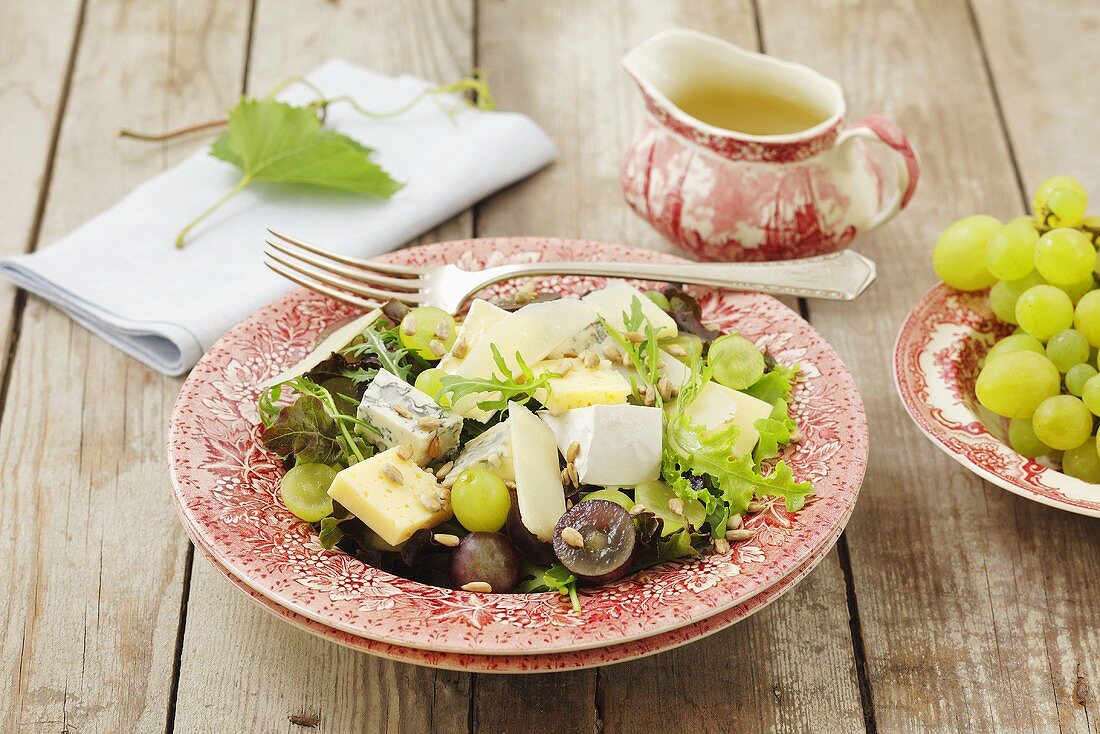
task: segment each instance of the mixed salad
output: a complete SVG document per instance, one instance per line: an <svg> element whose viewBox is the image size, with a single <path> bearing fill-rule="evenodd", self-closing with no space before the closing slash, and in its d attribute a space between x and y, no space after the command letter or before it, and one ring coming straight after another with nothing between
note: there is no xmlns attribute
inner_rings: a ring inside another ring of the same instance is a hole
<svg viewBox="0 0 1100 734"><path fill-rule="evenodd" d="M506 304L474 300L462 321L439 309L389 303L338 328L298 365L267 382L258 404L264 445L285 463L280 495L291 513L315 526L322 546L340 549L387 571L430 584L482 593L557 591L579 609L577 584L600 584L664 561L729 550L729 543L751 537L742 520L765 496L782 497L790 511L800 510L813 490L775 456L799 434L787 408L798 366L778 364L741 334L720 334L701 323L699 303L680 288L644 292L615 280L578 300L522 290Z"/></svg>

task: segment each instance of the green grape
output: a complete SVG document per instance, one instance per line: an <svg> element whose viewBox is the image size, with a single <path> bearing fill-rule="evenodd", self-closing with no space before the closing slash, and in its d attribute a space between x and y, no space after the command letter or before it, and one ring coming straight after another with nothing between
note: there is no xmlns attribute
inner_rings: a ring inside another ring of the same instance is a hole
<svg viewBox="0 0 1100 734"><path fill-rule="evenodd" d="M736 334L730 334L719 337L711 344L708 354L708 362L712 367L714 380L727 387L739 390L750 387L763 376L765 369L764 357L760 350L750 341L744 337Z"/></svg>
<svg viewBox="0 0 1100 734"><path fill-rule="evenodd" d="M987 243L1002 225L997 219L984 215L976 215L961 219L948 226L941 234L933 250L932 264L937 275L947 285L958 290L973 291L985 289L992 285L996 279L986 267Z"/></svg>
<svg viewBox="0 0 1100 734"><path fill-rule="evenodd" d="M1077 302L1074 314L1074 327L1083 334L1092 347L1100 347L1100 289L1086 294Z"/></svg>
<svg viewBox="0 0 1100 734"><path fill-rule="evenodd" d="M1056 333L1070 327L1074 320L1074 307L1069 295L1052 285L1038 285L1030 288L1021 295L1016 304L1016 319L1021 328L1028 334L1042 341L1046 340Z"/></svg>
<svg viewBox="0 0 1100 734"><path fill-rule="evenodd" d="M1020 351L1030 351L1045 356L1045 350L1043 344L1035 338L1026 334L1014 334L1003 338L994 344L985 357L986 364L999 356Z"/></svg>
<svg viewBox="0 0 1100 734"><path fill-rule="evenodd" d="M1071 298L1071 302L1076 305L1083 296L1096 287L1096 283L1094 278L1091 274L1087 277L1078 283L1067 285L1057 285L1057 287L1065 292Z"/></svg>
<svg viewBox="0 0 1100 734"><path fill-rule="evenodd" d="M1060 394L1061 382L1058 370L1045 356L1029 351L1016 351L986 362L977 379L975 387L976 394L982 405L997 414L1011 418L1031 418L1038 405L1048 398Z"/></svg>
<svg viewBox="0 0 1100 734"><path fill-rule="evenodd" d="M1087 381L1098 374L1097 368L1087 363L1074 365L1066 372L1064 380L1067 390L1073 395L1080 397L1083 395L1084 387Z"/></svg>
<svg viewBox="0 0 1100 734"><path fill-rule="evenodd" d="M1033 212L1038 220L1047 227L1076 227L1084 217L1087 206L1087 194L1083 186L1076 180L1067 176L1056 176L1043 182L1037 189L1033 198Z"/></svg>
<svg viewBox="0 0 1100 734"><path fill-rule="evenodd" d="M1034 248L1034 264L1037 271L1052 284L1065 285L1079 283L1092 275L1096 264L1097 254L1089 239L1080 231L1069 228L1058 228L1050 231L1040 237Z"/></svg>
<svg viewBox="0 0 1100 734"><path fill-rule="evenodd" d="M418 353L422 358L431 361L437 361L448 351L455 341L457 328L454 317L442 309L431 306L422 306L411 309L402 319L398 333L403 346Z"/></svg>
<svg viewBox="0 0 1100 734"><path fill-rule="evenodd" d="M1011 286L1011 281L997 281L990 290L988 297L988 303L995 316L1003 322L1016 325L1015 310L1019 295Z"/></svg>
<svg viewBox="0 0 1100 734"><path fill-rule="evenodd" d="M1085 405L1093 415L1100 416L1100 376L1088 379L1082 390L1081 399Z"/></svg>
<svg viewBox="0 0 1100 734"><path fill-rule="evenodd" d="M1096 440L1087 440L1079 446L1066 451L1062 461L1062 469L1065 474L1089 483L1100 484L1100 456Z"/></svg>
<svg viewBox="0 0 1100 734"><path fill-rule="evenodd" d="M297 464L287 472L282 479L280 487L280 495L287 508L297 517L308 522L317 522L333 513L333 503L327 492L338 472L330 466L323 464Z"/></svg>
<svg viewBox="0 0 1100 734"><path fill-rule="evenodd" d="M661 292L657 290L646 290L644 293L653 303L663 310L668 311L670 308L670 303L667 297Z"/></svg>
<svg viewBox="0 0 1100 734"><path fill-rule="evenodd" d="M1051 448L1038 439L1034 432L1031 419L1023 418L1015 418L1010 421L1008 434L1011 447L1018 453L1028 458L1035 458L1049 453Z"/></svg>
<svg viewBox="0 0 1100 734"><path fill-rule="evenodd" d="M1074 329L1066 329L1052 336L1047 343L1045 351L1047 358L1063 373L1068 372L1070 368L1087 362L1090 354L1090 348L1087 340L1082 333Z"/></svg>
<svg viewBox="0 0 1100 734"><path fill-rule="evenodd" d="M676 346L683 350L685 354L679 355L679 350L674 349L676 359L686 364L690 361L690 355L701 356L703 348L702 339L697 335L685 332L681 333L677 336L662 343L662 346L667 349L670 346Z"/></svg>
<svg viewBox="0 0 1100 734"><path fill-rule="evenodd" d="M456 518L463 527L472 532L497 532L505 525L511 505L511 499L507 488L502 479L485 468L470 468L460 473L451 489L451 504Z"/></svg>
<svg viewBox="0 0 1100 734"><path fill-rule="evenodd" d="M448 374L442 369L433 367L425 369L415 378L414 387L424 393L434 398L437 397L442 388L442 378Z"/></svg>
<svg viewBox="0 0 1100 734"><path fill-rule="evenodd" d="M672 489L665 483L658 480L639 484L635 489L635 501L663 521L662 534L667 535L683 528L684 524L683 519L685 515L692 526L698 529L706 519L705 509L700 502L693 500L684 502L684 516L679 515L673 512L668 503L676 497Z"/></svg>
<svg viewBox="0 0 1100 734"><path fill-rule="evenodd" d="M1038 232L1028 224L1022 224L1014 220L1000 228L988 241L986 254L988 271L999 280L1019 280L1034 270L1035 246L1039 238Z"/></svg>
<svg viewBox="0 0 1100 734"><path fill-rule="evenodd" d="M588 493L582 497L581 501L601 499L607 500L618 504L628 511L635 505L634 501L620 489L610 487Z"/></svg>
<svg viewBox="0 0 1100 734"><path fill-rule="evenodd" d="M1051 448L1065 451L1078 447L1092 436L1093 416L1081 399L1070 395L1057 395L1048 398L1038 405L1032 417L1032 424L1036 437Z"/></svg>

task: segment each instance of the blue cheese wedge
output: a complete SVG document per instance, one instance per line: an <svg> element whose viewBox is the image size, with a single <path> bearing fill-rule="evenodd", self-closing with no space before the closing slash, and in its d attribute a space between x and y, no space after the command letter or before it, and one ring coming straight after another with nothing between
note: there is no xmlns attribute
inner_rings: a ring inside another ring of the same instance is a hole
<svg viewBox="0 0 1100 734"><path fill-rule="evenodd" d="M625 328L625 315L630 314L633 299L637 298L640 303L643 316L656 330L658 338L662 339L675 337L678 332L676 323L669 314L658 306L642 292L623 281L613 280L604 288L590 293L581 299L589 305L614 328L620 329Z"/></svg>
<svg viewBox="0 0 1100 734"><path fill-rule="evenodd" d="M382 450L389 449L405 444L411 447L411 461L422 466L437 462L454 452L459 444L463 421L461 417L439 406L434 399L384 369L379 369L378 374L368 387L357 412L358 418L369 423L372 429L362 428L363 435Z"/></svg>
<svg viewBox="0 0 1100 734"><path fill-rule="evenodd" d="M603 324L598 320L593 322L556 348L547 355L547 359L559 359L576 357L590 350L599 351L605 342L609 341L609 336Z"/></svg>
<svg viewBox="0 0 1100 734"><path fill-rule="evenodd" d="M397 546L409 539L417 530L435 527L452 516L448 492L437 481L434 475L403 457L401 448L393 448L354 465L338 473L328 491L329 496L362 521L388 545Z"/></svg>
<svg viewBox="0 0 1100 734"><path fill-rule="evenodd" d="M468 441L454 461L453 466L444 479L444 484L450 486L462 471L475 467L488 469L502 479L511 481L515 479L510 426L506 419L489 429L472 440Z"/></svg>
<svg viewBox="0 0 1100 734"><path fill-rule="evenodd" d="M552 431L557 447L567 459L574 452L573 464L582 483L603 486L630 486L659 479L662 455L663 416L660 408L631 405L594 405L567 411L559 416L544 412L539 415ZM571 450L574 443L578 447Z"/></svg>
<svg viewBox="0 0 1100 734"><path fill-rule="evenodd" d="M533 535L546 542L552 540L556 523L566 511L564 489L559 468L558 455L554 434L548 426L523 405L514 402L509 404L508 424L511 438L515 476L517 507L521 522Z"/></svg>
<svg viewBox="0 0 1100 734"><path fill-rule="evenodd" d="M731 424L736 424L739 428L739 436L732 449L732 456L738 457L753 450L759 438L759 433L754 426L756 420L769 417L772 411L771 404L710 380L701 390L694 400L687 406L685 413L694 422L711 430L721 429Z"/></svg>
<svg viewBox="0 0 1100 734"><path fill-rule="evenodd" d="M544 360L531 366L534 374L554 373L562 376L548 381L549 389L537 389L532 396L550 412L557 414L571 409L600 404L621 404L626 402L631 390L628 380L605 360L592 367L588 367L579 359Z"/></svg>

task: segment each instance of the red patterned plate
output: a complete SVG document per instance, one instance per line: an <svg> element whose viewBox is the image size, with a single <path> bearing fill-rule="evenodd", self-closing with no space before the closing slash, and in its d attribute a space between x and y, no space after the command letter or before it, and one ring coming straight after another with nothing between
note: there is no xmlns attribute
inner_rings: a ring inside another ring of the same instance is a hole
<svg viewBox="0 0 1100 734"><path fill-rule="evenodd" d="M984 293L961 293L940 284L928 291L912 310L901 328L894 350L894 378L904 406L923 433L952 458L991 483L1032 500L1075 513L1100 517L1100 486L1078 480L1021 455L1007 446L1005 421L980 406L973 392L981 358L996 340L1012 332L1013 327L997 320L987 305Z"/></svg>
<svg viewBox="0 0 1100 734"><path fill-rule="evenodd" d="M607 646L671 631L739 605L789 575L835 539L852 511L866 465L867 431L862 404L850 375L829 345L795 313L767 295L700 290L704 320L745 334L785 363L801 363L804 373L791 402L803 438L784 455L798 479L812 480L818 495L800 513L787 513L780 502L749 520L758 533L726 554L666 564L639 575L582 593L583 610L576 614L553 593L481 595L423 585L374 569L343 553L321 549L310 526L295 519L278 499L280 464L259 445L255 403L261 382L303 358L326 327L353 314L350 308L304 291L295 291L260 310L227 333L196 366L180 393L170 422L168 451L175 498L188 533L220 564L255 591L291 611L335 629L388 644L452 653L493 654L546 654ZM415 265L453 262L472 269L501 263L561 260L675 261L673 256L602 243L559 239L499 238L445 243L390 253L388 261ZM602 279L569 276L540 278L539 288L577 295L602 285ZM515 282L492 287L485 296L498 297L516 289Z"/></svg>
<svg viewBox="0 0 1100 734"><path fill-rule="evenodd" d="M394 645L346 633L290 611L250 588L237 577L214 560L205 549L199 548L212 566L236 588L258 605L280 618L318 637L360 651L400 662L459 671L502 674L558 672L620 663L668 651L718 632L743 620L777 600L809 574L830 553L832 542L787 577L741 604L700 621L660 634L602 648L536 655L485 655L438 652Z"/></svg>

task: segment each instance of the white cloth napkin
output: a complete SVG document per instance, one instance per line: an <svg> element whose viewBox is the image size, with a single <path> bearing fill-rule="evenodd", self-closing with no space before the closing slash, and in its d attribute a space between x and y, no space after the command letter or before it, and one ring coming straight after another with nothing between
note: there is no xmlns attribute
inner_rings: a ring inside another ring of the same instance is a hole
<svg viewBox="0 0 1100 734"><path fill-rule="evenodd" d="M20 286L53 302L73 319L112 344L167 375L185 373L227 328L292 287L261 264L266 227L348 254L371 256L391 250L452 217L491 193L534 172L554 160L555 145L531 119L519 114L481 111L464 106L452 119L435 99L427 98L399 118L379 121L364 118L342 103L330 107L327 123L376 150L374 159L406 186L388 201L347 194L252 184L194 230L184 250L174 247L175 233L236 183L239 171L202 150L134 190L121 201L46 249L0 262L0 272ZM307 77L330 97L348 93L368 109L384 110L398 107L432 84L412 76L388 77L334 59ZM314 97L304 86L294 85L279 96L287 102L302 104ZM456 100L444 99L447 108L456 107Z"/></svg>

